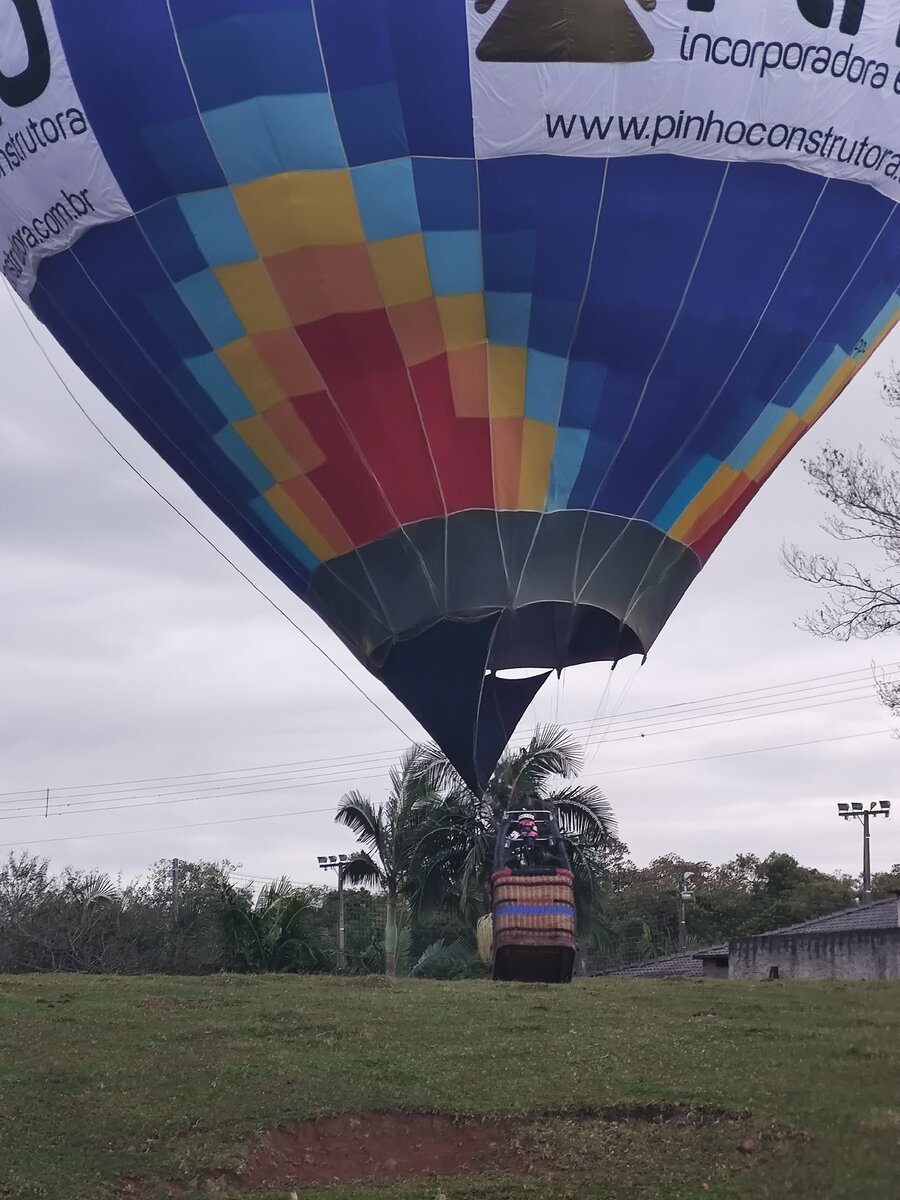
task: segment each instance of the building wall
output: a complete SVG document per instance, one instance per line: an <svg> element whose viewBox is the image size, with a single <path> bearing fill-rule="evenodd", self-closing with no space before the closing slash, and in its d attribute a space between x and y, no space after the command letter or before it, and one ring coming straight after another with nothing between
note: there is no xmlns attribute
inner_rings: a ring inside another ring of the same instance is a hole
<svg viewBox="0 0 900 1200"><path fill-rule="evenodd" d="M900 928L887 929L770 935L736 939L729 944L729 977L733 979L769 979L771 968L777 968L780 979L834 979L839 980L872 979L900 981Z"/></svg>
<svg viewBox="0 0 900 1200"><path fill-rule="evenodd" d="M703 976L709 978L715 978L724 979L729 978L729 966L728 959L722 958L715 959L703 959Z"/></svg>

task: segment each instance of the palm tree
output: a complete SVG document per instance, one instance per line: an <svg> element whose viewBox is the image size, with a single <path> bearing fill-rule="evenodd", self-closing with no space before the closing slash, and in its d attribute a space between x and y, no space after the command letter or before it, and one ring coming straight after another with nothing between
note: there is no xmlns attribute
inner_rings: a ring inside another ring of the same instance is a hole
<svg viewBox="0 0 900 1200"><path fill-rule="evenodd" d="M437 746L422 747L415 755L415 769L434 798L428 805L428 819L420 835L418 885L414 899L422 907L439 904L450 894L473 924L485 911L495 843L504 811L513 808L549 809L557 820L573 870L577 912L581 926L589 924L602 874L603 852L617 828L610 803L598 788L571 782L554 787L553 779L574 780L584 765L580 746L562 728L547 726L538 728L527 745L503 755L482 797L472 792Z"/></svg>
<svg viewBox="0 0 900 1200"><path fill-rule="evenodd" d="M311 889L299 888L285 878L265 885L254 902L249 889L237 889L227 882L222 886L218 912L228 969L243 973L280 972L320 972L331 968L333 956L333 946L318 921L314 894Z"/></svg>
<svg viewBox="0 0 900 1200"><path fill-rule="evenodd" d="M385 974L396 976L399 938L398 907L401 897L410 897L416 891L423 817L434 801L419 760L422 749L413 746L402 758L399 765L390 771L390 792L384 803L378 807L355 789L341 798L335 820L355 832L363 851L346 865L344 877L346 881L383 888L386 900L385 927Z"/></svg>

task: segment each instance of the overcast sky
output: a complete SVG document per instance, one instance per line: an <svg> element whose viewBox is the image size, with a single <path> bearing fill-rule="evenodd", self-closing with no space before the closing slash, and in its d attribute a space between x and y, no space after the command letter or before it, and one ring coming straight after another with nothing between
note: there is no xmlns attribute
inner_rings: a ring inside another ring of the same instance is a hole
<svg viewBox="0 0 900 1200"><path fill-rule="evenodd" d="M132 876L162 857L229 859L250 875L316 880L316 854L352 849L350 833L333 826L333 807L350 786L381 797L388 760L405 742L399 733L304 639L121 462L78 412L4 294L0 296L0 623L0 856L21 848L49 856L55 868L70 864ZM784 574L777 557L783 539L817 546L822 506L805 481L800 458L825 439L875 446L891 420L880 399L876 374L891 365L891 341L767 484L690 590L644 665L588 666L549 683L521 726L552 718L589 734L587 778L605 788L619 818L621 835L641 864L666 851L715 862L745 851L785 850L820 868L859 871L860 832L836 818L836 800L894 797L900 747L865 675L870 664L900 661L898 638L842 646L814 639L794 624L816 596ZM416 725L303 605L267 573L128 427L41 330L40 336L70 387L115 444L413 736ZM765 693L692 710L677 728L650 709L783 685L778 706ZM900 816L873 829L873 869L900 861ZM201 776L242 771L244 784ZM804 680L847 675L801 691ZM50 787L50 817L44 817L41 796Z"/></svg>

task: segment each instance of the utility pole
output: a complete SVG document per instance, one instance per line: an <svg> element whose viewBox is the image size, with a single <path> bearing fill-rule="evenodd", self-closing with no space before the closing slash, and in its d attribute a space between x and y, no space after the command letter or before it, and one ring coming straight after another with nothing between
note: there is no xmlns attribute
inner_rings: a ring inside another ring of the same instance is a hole
<svg viewBox="0 0 900 1200"><path fill-rule="evenodd" d="M687 944L686 915L686 903L693 900L695 888L694 879L694 872L686 871L682 875L677 894L678 900L678 943L679 951L685 951Z"/></svg>
<svg viewBox="0 0 900 1200"><path fill-rule="evenodd" d="M339 854L341 855L317 856L320 869L327 870L335 870L337 874L338 916L338 964L339 970L344 971L346 964L345 940L344 882L346 869L349 863L360 856L356 855Z"/></svg>
<svg viewBox="0 0 900 1200"><path fill-rule="evenodd" d="M178 918L180 902L180 864L178 858L173 858L172 863L171 890L171 948L172 967L173 973L177 963L178 941Z"/></svg>
<svg viewBox="0 0 900 1200"><path fill-rule="evenodd" d="M856 819L860 821L863 827L863 864L862 887L862 903L867 906L871 901L870 819L874 817L883 816L889 819L891 807L891 800L871 801L867 808L862 802L839 802L837 806L839 815L846 820Z"/></svg>

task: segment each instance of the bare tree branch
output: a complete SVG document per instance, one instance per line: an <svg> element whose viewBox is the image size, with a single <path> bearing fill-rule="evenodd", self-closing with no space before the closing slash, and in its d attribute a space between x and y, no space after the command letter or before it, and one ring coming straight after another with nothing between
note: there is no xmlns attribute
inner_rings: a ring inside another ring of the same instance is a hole
<svg viewBox="0 0 900 1200"><path fill-rule="evenodd" d="M798 624L813 634L839 641L876 638L900 628L900 438L891 436L882 439L895 465L886 464L860 446L850 450L826 444L813 459L804 460L803 464L814 489L831 508L821 524L824 531L836 541L868 551L874 562L867 567L830 554L806 552L796 545L782 546L781 561L790 575L827 593L824 604L807 612ZM900 409L900 374L894 368L882 381L883 398L889 407Z"/></svg>

